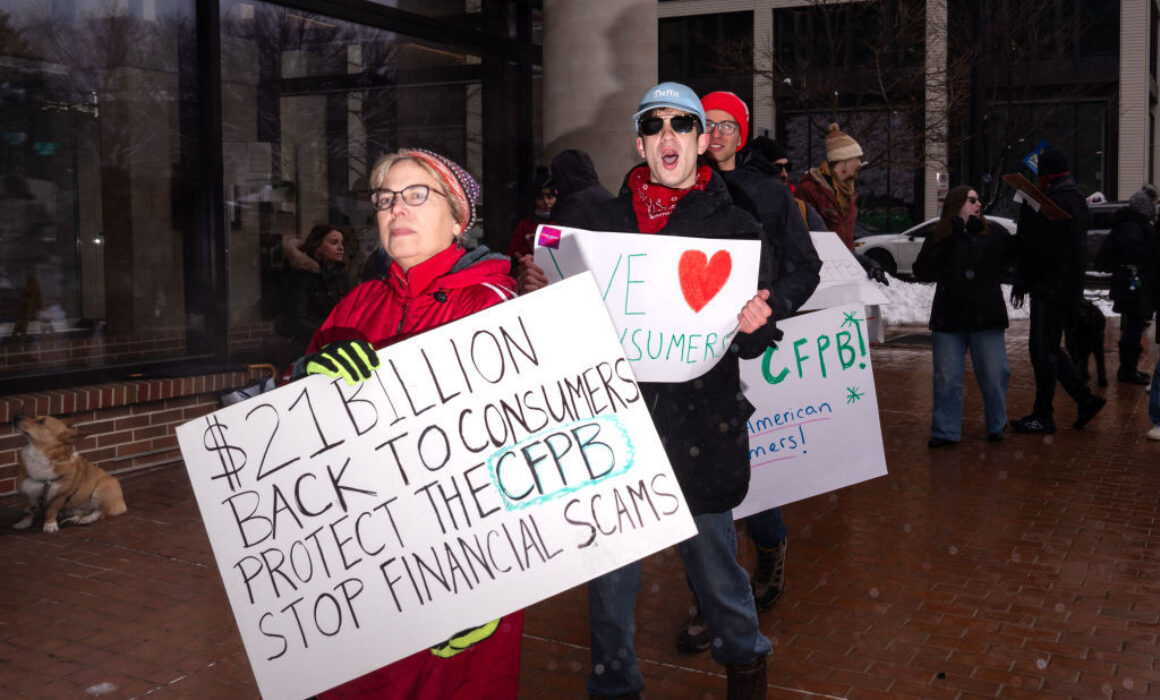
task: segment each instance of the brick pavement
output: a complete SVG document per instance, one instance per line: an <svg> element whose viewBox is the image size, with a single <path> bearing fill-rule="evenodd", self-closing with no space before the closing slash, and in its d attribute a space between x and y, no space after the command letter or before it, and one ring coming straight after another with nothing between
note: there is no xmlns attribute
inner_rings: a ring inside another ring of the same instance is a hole
<svg viewBox="0 0 1160 700"><path fill-rule="evenodd" d="M760 619L775 645L769 672L770 698L1093 698L1160 697L1160 665L1156 664L1160 616L1160 563L1156 558L1160 444L1145 441L1147 397L1139 387L1109 386L1109 407L1084 431L1062 428L1054 437L1012 435L997 445L985 442L980 401L968 378L964 443L935 451L925 448L930 410L929 348L884 346L873 350L889 476L785 507L790 534L787 593ZM255 698L257 693L183 469L170 466L123 480L130 511L124 517L85 528L66 528L55 536L10 531L20 504L15 498L0 501L0 698ZM670 549L647 560L638 613L638 646L650 698L723 699L724 675L708 656L681 656L672 643L689 604L678 555ZM521 698L581 698L588 662L585 594L581 586L526 611ZM1008 334L1013 376L1008 405L1012 418L1028 412L1033 389L1022 323ZM1061 392L1056 401L1058 422L1069 425L1075 410ZM752 554L743 545L742 561L751 567Z"/></svg>

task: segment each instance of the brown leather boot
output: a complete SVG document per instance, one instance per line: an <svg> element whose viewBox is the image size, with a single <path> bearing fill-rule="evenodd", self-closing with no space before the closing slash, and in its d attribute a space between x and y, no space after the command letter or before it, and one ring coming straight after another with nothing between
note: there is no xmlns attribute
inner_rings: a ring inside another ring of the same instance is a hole
<svg viewBox="0 0 1160 700"><path fill-rule="evenodd" d="M766 665L767 657L763 656L751 664L745 665L732 664L726 665L727 681L727 693L726 700L765 700L768 683L766 671Z"/></svg>

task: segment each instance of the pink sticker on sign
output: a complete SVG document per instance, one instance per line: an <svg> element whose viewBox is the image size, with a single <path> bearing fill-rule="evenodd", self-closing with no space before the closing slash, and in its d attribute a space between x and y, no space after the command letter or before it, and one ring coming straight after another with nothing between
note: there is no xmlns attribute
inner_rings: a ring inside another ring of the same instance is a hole
<svg viewBox="0 0 1160 700"><path fill-rule="evenodd" d="M558 249L561 237L561 231L552 227L542 226L540 230L537 245L546 248Z"/></svg>

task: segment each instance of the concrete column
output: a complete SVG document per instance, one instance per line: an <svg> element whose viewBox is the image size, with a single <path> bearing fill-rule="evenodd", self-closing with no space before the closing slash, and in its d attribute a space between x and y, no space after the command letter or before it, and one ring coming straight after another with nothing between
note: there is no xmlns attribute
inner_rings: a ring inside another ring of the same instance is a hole
<svg viewBox="0 0 1160 700"><path fill-rule="evenodd" d="M947 139L947 13L946 0L926 0L926 32L925 103L923 197L924 218L931 218L940 215L942 199L946 195L948 182ZM978 188L982 183L971 183Z"/></svg>
<svg viewBox="0 0 1160 700"><path fill-rule="evenodd" d="M602 183L615 194L628 170L639 159L634 150L634 132L631 117L645 91L657 82L658 40L657 0L543 0L543 115L544 153L548 159L566 148L578 148L590 153Z"/></svg>
<svg viewBox="0 0 1160 700"><path fill-rule="evenodd" d="M1104 192L1110 198L1125 202L1149 177L1149 143L1150 88L1149 63L1150 37L1150 2L1123 2L1121 6L1121 31L1120 54L1118 171L1116 193Z"/></svg>
<svg viewBox="0 0 1160 700"><path fill-rule="evenodd" d="M770 78L773 66L773 30L772 9L766 5L755 8L753 44L754 76L752 113L754 134L759 135L767 128L770 133L770 137L776 139L776 108L773 95L773 84Z"/></svg>

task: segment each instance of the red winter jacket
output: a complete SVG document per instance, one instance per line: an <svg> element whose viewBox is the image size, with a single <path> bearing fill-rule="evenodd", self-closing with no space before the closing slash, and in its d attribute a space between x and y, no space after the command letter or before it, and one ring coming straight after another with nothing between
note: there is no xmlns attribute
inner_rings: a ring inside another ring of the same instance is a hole
<svg viewBox="0 0 1160 700"><path fill-rule="evenodd" d="M510 260L481 246L469 252L453 245L428 260L413 267L405 274L396 262L391 264L386 279L366 281L344 297L333 310L311 340L307 352L313 352L330 343L341 340L366 340L379 349L423 331L461 318L516 296L515 282L510 276Z"/></svg>
<svg viewBox="0 0 1160 700"><path fill-rule="evenodd" d="M510 260L483 247L467 252L454 245L404 273L396 262L391 264L386 280L372 280L357 287L340 301L310 342L309 353L338 340L363 339L380 349L407 337L469 315L516 296L516 284L509 274ZM426 649L318 695L323 700L339 700L405 698L412 700L514 700L518 695L523 611L504 616L492 635L445 659Z"/></svg>
<svg viewBox="0 0 1160 700"><path fill-rule="evenodd" d="M837 233L847 248L853 251L854 247L855 224L857 220L857 204L858 194L854 192L844 217L839 207L836 194L827 179L814 168L806 172L801 178L795 191L796 198L810 204L819 212L829 229Z"/></svg>

